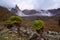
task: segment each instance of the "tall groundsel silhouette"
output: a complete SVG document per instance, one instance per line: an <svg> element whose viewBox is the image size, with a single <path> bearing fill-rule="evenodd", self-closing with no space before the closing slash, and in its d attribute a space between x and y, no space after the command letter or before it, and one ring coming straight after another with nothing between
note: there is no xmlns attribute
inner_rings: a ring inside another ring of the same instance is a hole
<svg viewBox="0 0 60 40"><path fill-rule="evenodd" d="M20 30L21 24L23 20L20 16L11 16L9 19L9 23L14 25L15 27L16 25L18 36L19 38L20 36Z"/></svg>
<svg viewBox="0 0 60 40"><path fill-rule="evenodd" d="M37 32L38 33L39 33L41 37L43 37L43 33L44 29L43 31L44 27L44 22L41 20L35 20L33 24L33 26Z"/></svg>

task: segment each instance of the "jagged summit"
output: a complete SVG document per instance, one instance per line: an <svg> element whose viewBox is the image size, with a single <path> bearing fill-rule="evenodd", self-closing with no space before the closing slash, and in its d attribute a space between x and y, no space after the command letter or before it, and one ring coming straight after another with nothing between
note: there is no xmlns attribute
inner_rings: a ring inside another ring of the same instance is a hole
<svg viewBox="0 0 60 40"><path fill-rule="evenodd" d="M17 4L15 7L16 10L20 10Z"/></svg>
<svg viewBox="0 0 60 40"><path fill-rule="evenodd" d="M14 13L18 13L16 12L21 11L18 6L17 4L15 7L10 10Z"/></svg>

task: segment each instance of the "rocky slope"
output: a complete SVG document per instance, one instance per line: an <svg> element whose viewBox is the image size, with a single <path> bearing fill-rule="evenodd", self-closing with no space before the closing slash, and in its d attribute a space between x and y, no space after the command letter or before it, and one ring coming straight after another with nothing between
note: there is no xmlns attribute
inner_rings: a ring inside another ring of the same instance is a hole
<svg viewBox="0 0 60 40"><path fill-rule="evenodd" d="M6 21L10 16L14 15L16 15L7 9L7 8L0 6L0 21Z"/></svg>

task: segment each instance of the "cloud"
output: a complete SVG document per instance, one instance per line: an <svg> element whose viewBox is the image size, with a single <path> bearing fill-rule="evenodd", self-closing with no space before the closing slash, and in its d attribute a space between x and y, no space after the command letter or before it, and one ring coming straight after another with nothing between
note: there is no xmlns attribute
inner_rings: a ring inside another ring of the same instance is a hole
<svg viewBox="0 0 60 40"><path fill-rule="evenodd" d="M12 0L0 0L0 5L2 6L9 7L13 7L15 4L16 3Z"/></svg>
<svg viewBox="0 0 60 40"><path fill-rule="evenodd" d="M0 5L8 7L13 7L17 4L19 7L19 8L23 10L24 9L36 9L40 10L41 9L46 9L44 10L50 9L59 8L60 6L60 0L0 0Z"/></svg>
<svg viewBox="0 0 60 40"><path fill-rule="evenodd" d="M43 9L57 9L57 8L60 8L60 0L49 0L47 1L47 4L46 3L44 5L46 5L45 7L43 7ZM48 5L47 5L48 4Z"/></svg>

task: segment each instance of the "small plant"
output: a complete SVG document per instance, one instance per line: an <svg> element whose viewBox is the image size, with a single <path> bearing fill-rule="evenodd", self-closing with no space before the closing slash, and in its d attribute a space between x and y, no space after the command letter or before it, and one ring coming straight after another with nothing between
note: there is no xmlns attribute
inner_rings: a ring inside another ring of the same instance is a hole
<svg viewBox="0 0 60 40"><path fill-rule="evenodd" d="M40 30L44 25L43 21L41 20L35 20L34 23L34 27L36 30Z"/></svg>
<svg viewBox="0 0 60 40"><path fill-rule="evenodd" d="M40 37L45 39L43 35L44 29L44 22L41 20L35 20L34 23L34 28L35 28L37 33L40 34Z"/></svg>
<svg viewBox="0 0 60 40"><path fill-rule="evenodd" d="M23 19L21 17L17 16L12 16L9 18L9 22L12 24L21 22Z"/></svg>

